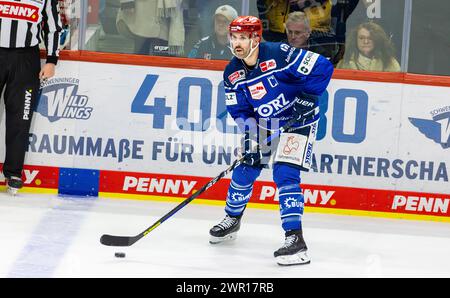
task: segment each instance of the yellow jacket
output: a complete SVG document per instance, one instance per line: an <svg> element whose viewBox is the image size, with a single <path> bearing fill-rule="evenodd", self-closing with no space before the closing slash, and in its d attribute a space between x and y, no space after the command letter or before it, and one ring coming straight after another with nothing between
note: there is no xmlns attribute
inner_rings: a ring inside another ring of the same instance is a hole
<svg viewBox="0 0 450 298"><path fill-rule="evenodd" d="M314 3L310 7L305 7L292 3L288 0L258 0L257 5L259 16L262 21L264 26L264 30L268 30L274 32L284 33L285 29L284 25L289 13L295 11L303 11L309 19L311 31L330 31L331 25L331 18L332 0L326 0L322 6L319 2L310 1Z"/></svg>
<svg viewBox="0 0 450 298"><path fill-rule="evenodd" d="M369 58L359 54L357 59L352 59L345 63L343 59L338 63L337 68L352 69L370 71L376 71L395 72L399 72L401 68L397 60L394 58L391 59L391 62L383 67L382 61L378 58Z"/></svg>

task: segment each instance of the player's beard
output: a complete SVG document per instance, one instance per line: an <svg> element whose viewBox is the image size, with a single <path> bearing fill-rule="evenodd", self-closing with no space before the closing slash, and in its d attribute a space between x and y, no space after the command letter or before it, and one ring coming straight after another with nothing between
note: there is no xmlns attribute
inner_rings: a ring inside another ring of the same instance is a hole
<svg viewBox="0 0 450 298"><path fill-rule="evenodd" d="M245 48L240 47L236 47L233 52L234 52L235 56L241 59L242 59L247 56L250 50L249 47L246 52L244 49Z"/></svg>
<svg viewBox="0 0 450 298"><path fill-rule="evenodd" d="M253 39L249 39L249 42L247 50L239 46L235 48L233 48L231 42L229 47L233 55L240 59L245 59L251 56L251 55L256 49L258 45L257 44L254 48L253 45ZM238 49L242 49L242 54L237 53L236 50Z"/></svg>

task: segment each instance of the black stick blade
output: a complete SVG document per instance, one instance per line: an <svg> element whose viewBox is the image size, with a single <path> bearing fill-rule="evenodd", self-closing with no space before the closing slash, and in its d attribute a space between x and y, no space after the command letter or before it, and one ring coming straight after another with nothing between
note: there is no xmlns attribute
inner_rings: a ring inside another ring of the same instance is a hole
<svg viewBox="0 0 450 298"><path fill-rule="evenodd" d="M101 244L108 246L130 246L130 245L135 242L132 241L133 237L123 236L116 236L104 234L104 235L101 236L100 240Z"/></svg>

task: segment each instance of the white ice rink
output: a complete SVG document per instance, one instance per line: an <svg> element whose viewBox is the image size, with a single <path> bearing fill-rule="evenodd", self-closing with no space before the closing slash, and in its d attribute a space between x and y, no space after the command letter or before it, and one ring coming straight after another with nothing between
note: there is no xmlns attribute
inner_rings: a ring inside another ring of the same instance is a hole
<svg viewBox="0 0 450 298"><path fill-rule="evenodd" d="M177 203L108 199L98 199L62 198L52 195L21 194L15 198L1 193L0 198L0 277L232 277L418 277L450 277L450 224L446 223L321 214L305 212L303 221L304 233L312 263L302 266L280 267L275 262L271 253L282 245L284 239L277 210L247 209L237 240L231 243L216 245L209 245L208 229L224 217L223 207L199 205L191 203L132 246L125 248L106 247L100 244L99 237L105 233L130 236L141 232L173 208ZM120 259L114 257L114 252L126 252L126 258Z"/></svg>

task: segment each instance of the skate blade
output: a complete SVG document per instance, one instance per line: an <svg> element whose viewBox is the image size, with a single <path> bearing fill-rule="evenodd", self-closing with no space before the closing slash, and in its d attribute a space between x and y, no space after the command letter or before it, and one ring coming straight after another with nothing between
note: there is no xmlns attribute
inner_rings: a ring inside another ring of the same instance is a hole
<svg viewBox="0 0 450 298"><path fill-rule="evenodd" d="M237 237L237 232L233 232L223 237L216 237L211 235L209 240L210 244L217 244L223 242L235 240Z"/></svg>
<svg viewBox="0 0 450 298"><path fill-rule="evenodd" d="M302 251L292 255L279 256L275 258L278 265L282 266L301 265L305 264L309 264L311 261L309 257L306 253L306 251Z"/></svg>
<svg viewBox="0 0 450 298"><path fill-rule="evenodd" d="M11 195L12 196L16 196L18 192L19 189L15 188L7 187L7 193Z"/></svg>

